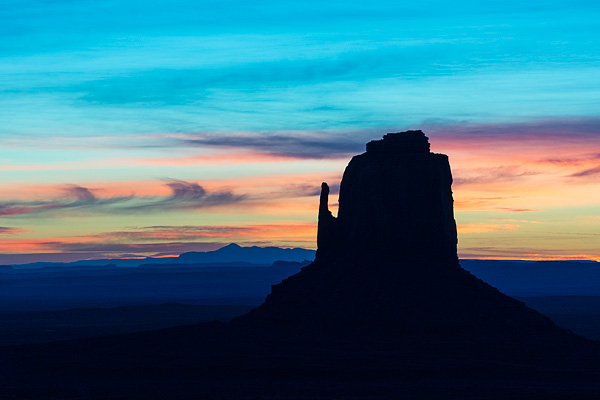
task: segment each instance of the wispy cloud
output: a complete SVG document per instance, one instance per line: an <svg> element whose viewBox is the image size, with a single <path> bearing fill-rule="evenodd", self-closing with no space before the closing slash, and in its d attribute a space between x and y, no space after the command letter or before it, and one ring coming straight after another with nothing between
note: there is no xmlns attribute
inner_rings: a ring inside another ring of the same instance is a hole
<svg viewBox="0 0 600 400"><path fill-rule="evenodd" d="M0 227L0 235L10 235L23 233L24 231L23 229L10 227Z"/></svg>
<svg viewBox="0 0 600 400"><path fill-rule="evenodd" d="M155 133L142 135L106 136L87 138L48 137L44 142L44 148L61 151L67 150L90 151L108 150L114 153L130 152L129 157L113 157L102 160L109 165L176 165L260 163L310 159L333 159L346 158L364 151L366 141L379 137L382 132L372 130L350 131L334 131L316 130L308 131L254 132L250 131L216 131L177 133ZM23 138L0 139L0 144L28 149L41 147L39 141ZM59 163L51 167L55 169L66 170L80 168L83 164L87 169L95 166L83 160L76 163ZM22 171L43 169L44 165L23 165L0 166L0 169ZM159 157L155 155L160 152L167 153ZM150 152L153 156L144 156ZM94 160L96 169L98 160Z"/></svg>
<svg viewBox="0 0 600 400"><path fill-rule="evenodd" d="M128 213L141 213L151 211L191 210L230 205L244 200L247 196L235 194L230 191L222 190L209 193L197 183L178 180L171 180L164 184L172 191L170 196L121 196L102 198L97 197L94 193L96 190L76 185L63 186L62 196L51 200L32 200L16 201L0 203L0 216L8 216L24 214L35 214L83 210L90 213L117 214Z"/></svg>
<svg viewBox="0 0 600 400"><path fill-rule="evenodd" d="M492 218L489 220L495 221L508 222L527 223L536 224L540 224L543 222L532 220L519 219L509 218ZM534 210L529 210L532 211L536 211Z"/></svg>
<svg viewBox="0 0 600 400"><path fill-rule="evenodd" d="M229 205L240 202L246 199L246 195L237 195L229 191L224 190L211 193L208 193L203 187L196 183L178 180L174 180L165 184L170 188L173 193L169 196L157 199L141 198L139 204L126 204L119 208L119 212L143 212L155 210L169 211L172 210L190 210Z"/></svg>
<svg viewBox="0 0 600 400"><path fill-rule="evenodd" d="M231 149L241 149L250 150L256 153L273 155L284 157L307 159L338 158L345 157L364 151L364 142L353 136L331 133L294 133L276 134L266 133L262 134L238 133L228 134L199 133L195 134L189 134L177 139L182 146L213 147Z"/></svg>
<svg viewBox="0 0 600 400"><path fill-rule="evenodd" d="M451 50L460 42L464 51L462 55L465 68L477 68L478 64L471 60L471 55L478 45L450 38L421 39L417 40L390 40L367 43L359 41L349 41L343 46L330 46L327 52L321 48L313 56L287 57L281 55L276 59L267 60L253 59L249 53L244 62L223 65L216 69L214 65L189 68L156 68L91 80L62 89L82 94L79 99L86 102L117 105L137 103L148 103L154 105L178 105L211 103L215 98L215 90L245 90L252 88L253 94L283 87L305 86L341 82L360 82L370 79L387 78L403 74L417 75L422 74L445 75L454 73L458 55ZM317 47L305 44L307 50ZM324 107L323 111L332 111L331 107ZM341 111L342 105L334 107ZM267 40L260 36L256 39ZM232 37L225 39L236 40ZM311 111L318 112L318 108Z"/></svg>
<svg viewBox="0 0 600 400"><path fill-rule="evenodd" d="M600 166L598 166L593 168L587 169L570 175L568 176L578 178L583 177L589 177L596 176L600 175Z"/></svg>
<svg viewBox="0 0 600 400"><path fill-rule="evenodd" d="M432 140L432 149L449 154L453 160L463 159L479 163L501 163L505 165L511 164L547 170L551 166L567 168L571 166L597 164L599 154L594 150L600 147L600 117L562 117L516 122L498 122L482 123L441 121L424 125L424 130Z"/></svg>
<svg viewBox="0 0 600 400"><path fill-rule="evenodd" d="M432 151L440 151L450 155L455 159L468 152L470 157L483 156L506 161L526 159L531 163L566 165L585 164L598 161L600 154L589 150L600 146L600 117L563 117L516 122L492 122L484 123L447 121L433 121L402 126L392 125L388 127L336 130L331 129L309 130L245 131L217 130L194 132L190 130L158 133L98 136L81 138L50 137L45 139L44 146L59 150L63 149L90 150L107 149L132 152L128 162L125 158L110 161L121 164L191 165L198 163L210 164L260 162L277 162L289 159L334 159L345 158L363 152L367 141L380 138L382 133L411 128L422 128L431 139ZM40 142L30 138L0 139L0 143L36 149ZM37 169L41 166L6 166L10 169ZM140 154L154 150L153 157L135 156L136 151ZM167 157L155 157L158 151L169 152ZM59 168L73 168L77 166L70 165Z"/></svg>
<svg viewBox="0 0 600 400"><path fill-rule="evenodd" d="M284 199L289 198L311 197L320 195L321 191L321 186L319 182L314 184L287 184L268 192L255 195L254 200ZM330 194L339 194L339 184L330 184Z"/></svg>
<svg viewBox="0 0 600 400"><path fill-rule="evenodd" d="M73 185L72 186L65 188L65 192L72 196L81 201L93 201L97 200L93 193L87 188L81 186Z"/></svg>
<svg viewBox="0 0 600 400"><path fill-rule="evenodd" d="M36 243L43 244L54 248L69 249L73 250L79 246L87 246L91 244L132 244L148 242L183 241L197 241L203 239L223 238L228 240L232 238L299 237L316 236L316 223L305 223L252 224L244 225L192 225L129 227L122 230L105 232L93 235L48 239L41 241L36 239Z"/></svg>
<svg viewBox="0 0 600 400"><path fill-rule="evenodd" d="M472 171L463 171L463 170L455 172L456 178L455 176L452 183L456 186L471 185L478 185L491 183L508 182L513 182L524 179L526 177L539 174L538 172L523 170L521 168L513 166L498 166L500 167L482 168L478 168Z"/></svg>
<svg viewBox="0 0 600 400"><path fill-rule="evenodd" d="M459 234L482 233L498 231L506 231L515 230L519 229L521 225L517 224L501 224L479 223L471 223L473 224L458 225L457 230Z"/></svg>
<svg viewBox="0 0 600 400"><path fill-rule="evenodd" d="M24 214L36 214L54 212L63 210L92 209L99 211L108 207L131 200L134 196L124 197L116 197L99 199L94 195L90 189L76 185L63 186L61 196L51 200L46 200L12 201L0 203L0 216L8 216Z"/></svg>
<svg viewBox="0 0 600 400"><path fill-rule="evenodd" d="M512 157L526 158L532 163L553 163L597 160L600 155L596 153L589 153L590 146L600 145L600 118L588 117L563 117L510 123L504 122L481 123L444 121L423 123L419 126L431 137L434 150L441 149L452 155L456 150L468 151L475 155L497 152L497 157L508 160ZM241 159L247 158L242 154L254 154L257 160L260 155L283 158L315 159L344 158L363 152L365 142L381 137L381 129L375 130L371 128L363 130L350 130L345 132L325 131L320 132L294 131L276 133L270 132L210 132L159 134L153 135L155 146L186 148L194 147L242 152ZM497 178L508 178L509 170L502 174L500 170L513 167L498 167ZM398 129L386 129L393 132Z"/></svg>
<svg viewBox="0 0 600 400"><path fill-rule="evenodd" d="M460 122L448 121L435 121L423 124L426 130L437 138L449 137L454 140L469 139L475 141L474 146L480 141L486 142L492 139L500 139L508 143L523 146L536 142L542 145L547 145L544 141L561 142L566 145L572 143L591 142L595 143L599 140L600 128L600 117L546 117L526 121L504 122L493 122L481 123L465 121Z"/></svg>
<svg viewBox="0 0 600 400"><path fill-rule="evenodd" d="M538 210L526 208L519 208L501 207L497 207L497 209L502 210L513 212L541 212L541 210Z"/></svg>
<svg viewBox="0 0 600 400"><path fill-rule="evenodd" d="M469 259L520 260L529 260L533 261L546 260L594 260L600 262L600 254L592 252L585 252L577 253L571 252L566 248L549 249L542 247L508 245L503 247L493 246L473 246L463 247L459 252L459 257Z"/></svg>
<svg viewBox="0 0 600 400"><path fill-rule="evenodd" d="M586 153L578 156L558 157L556 156L541 160L541 162L545 162L553 164L564 165L576 165L585 164L589 162L594 162L600 160L600 153Z"/></svg>

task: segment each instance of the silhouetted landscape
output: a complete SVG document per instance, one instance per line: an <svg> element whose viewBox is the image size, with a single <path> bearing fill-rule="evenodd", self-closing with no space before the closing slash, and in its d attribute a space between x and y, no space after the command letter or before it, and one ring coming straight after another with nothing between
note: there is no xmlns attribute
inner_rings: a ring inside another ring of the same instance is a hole
<svg viewBox="0 0 600 400"><path fill-rule="evenodd" d="M262 303L274 284L300 271L309 261L277 261L271 265L227 261L224 257L220 263L188 264L146 264L147 260L139 260L126 267L117 267L118 259L107 265L87 265L83 262L66 265L38 266L27 265L0 268L3 289L0 296L2 323L0 327L0 345L49 341L155 329L215 320L226 321L243 314ZM549 317L560 326L594 340L600 339L600 296L593 295L599 293L600 271L596 263L571 261L523 262L479 260L461 260L461 266L480 278Z"/></svg>
<svg viewBox="0 0 600 400"><path fill-rule="evenodd" d="M600 274L598 263L569 261L538 262L463 260L457 258L457 231L453 213L452 176L447 156L430 152L428 138L420 131L386 134L383 139L368 143L366 152L351 159L341 181L338 216L329 211L329 185L323 182L318 211L318 250L242 247L232 244L214 252L188 253L169 259L79 261L74 263L41 263L0 267L2 326L0 332L0 388L3 398L24 399L372 399L453 399L592 399L600 397L600 316Z"/></svg>

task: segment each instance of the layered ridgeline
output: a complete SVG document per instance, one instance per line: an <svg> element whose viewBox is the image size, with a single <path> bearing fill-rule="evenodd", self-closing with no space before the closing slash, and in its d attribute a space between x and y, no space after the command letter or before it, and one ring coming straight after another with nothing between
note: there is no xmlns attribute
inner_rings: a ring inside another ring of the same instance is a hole
<svg viewBox="0 0 600 400"><path fill-rule="evenodd" d="M367 143L367 152L354 157L345 170L340 188L338 218L334 217L328 208L329 186L323 182L319 210L318 249L315 261L297 274L274 286L265 303L240 320L246 323L285 324L356 329L421 337L432 335L452 341L516 342L533 343L569 340L574 336L554 326L550 320L516 300L506 296L460 267L457 256L457 232L453 214L452 177L447 155L430 153L428 138L420 131L386 134L383 139Z"/></svg>

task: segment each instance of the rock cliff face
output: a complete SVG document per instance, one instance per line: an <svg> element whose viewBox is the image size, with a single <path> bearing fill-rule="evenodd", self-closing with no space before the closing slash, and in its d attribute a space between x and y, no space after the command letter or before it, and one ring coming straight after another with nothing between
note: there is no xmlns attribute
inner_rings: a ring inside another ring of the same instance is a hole
<svg viewBox="0 0 600 400"><path fill-rule="evenodd" d="M384 135L383 140L369 142L366 153L354 157L346 168L340 188L338 218L334 217L328 208L329 186L323 182L319 208L318 249L315 261L297 274L274 286L265 303L239 320L258 324L291 324L312 329L331 327L385 332L421 338L433 335L444 340L469 342L476 341L490 342L499 341L530 344L565 339L569 335L555 326L550 320L478 279L460 267L457 256L457 233L453 215L452 178L447 155L430 153L428 138L419 130Z"/></svg>
<svg viewBox="0 0 600 400"><path fill-rule="evenodd" d="M433 262L456 261L457 247L457 233L453 215L452 180L448 159L446 155L430 153L428 138L420 131L410 131L402 133L386 134L382 140L367 143L367 152L352 159L345 171L340 190L338 219L332 216L327 207L328 191L327 183L323 183L319 213L319 225L318 248L319 255L361 252L408 260L425 260Z"/></svg>

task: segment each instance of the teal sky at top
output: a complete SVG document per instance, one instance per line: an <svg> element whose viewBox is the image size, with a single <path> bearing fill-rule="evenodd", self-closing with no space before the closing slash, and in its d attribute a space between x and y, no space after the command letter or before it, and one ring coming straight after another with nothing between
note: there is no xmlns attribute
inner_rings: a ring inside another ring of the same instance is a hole
<svg viewBox="0 0 600 400"><path fill-rule="evenodd" d="M303 130L313 131L406 128L427 121L516 121L553 116L595 116L600 108L600 4L596 1L420 1L361 2L353 1L126 1L120 0L20 1L2 0L0 10L0 139L16 140L61 137L107 136L109 142L119 135L174 132L231 131L267 132Z"/></svg>

